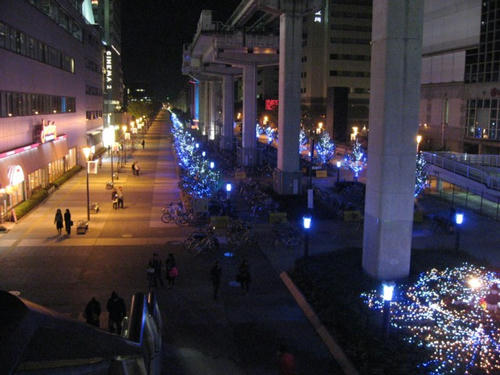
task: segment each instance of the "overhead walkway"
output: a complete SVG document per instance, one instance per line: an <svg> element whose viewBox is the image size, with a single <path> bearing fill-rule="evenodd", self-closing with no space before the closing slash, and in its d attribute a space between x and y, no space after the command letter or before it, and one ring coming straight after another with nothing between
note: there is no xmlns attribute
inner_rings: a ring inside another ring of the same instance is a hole
<svg viewBox="0 0 500 375"><path fill-rule="evenodd" d="M478 212L494 218L498 220L500 216L500 155L477 155L450 153L438 153L424 152L423 155L428 164L426 169L431 177L431 191L435 192L442 197L451 201L452 205L457 206L474 209Z"/></svg>
<svg viewBox="0 0 500 375"><path fill-rule="evenodd" d="M161 330L162 324L157 304L152 294L147 296L138 292L132 297L131 309L125 322L123 335L119 336L81 322L69 319L53 311L4 291L0 291L0 365L2 374L45 374L49 373L72 374L160 374Z"/></svg>

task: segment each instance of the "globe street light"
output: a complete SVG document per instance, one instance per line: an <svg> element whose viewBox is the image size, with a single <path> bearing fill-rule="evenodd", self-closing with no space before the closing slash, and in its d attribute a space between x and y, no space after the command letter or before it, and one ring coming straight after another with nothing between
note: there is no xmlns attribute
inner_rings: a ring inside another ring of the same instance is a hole
<svg viewBox="0 0 500 375"><path fill-rule="evenodd" d="M91 149L88 147L84 147L82 150L85 156L86 160L86 180L87 200L87 218L89 222L90 220L90 213L89 194L89 157Z"/></svg>
<svg viewBox="0 0 500 375"><path fill-rule="evenodd" d="M232 187L231 183L227 183L226 186L226 197L228 201L230 199L230 195L232 188Z"/></svg>
<svg viewBox="0 0 500 375"><path fill-rule="evenodd" d="M458 213L458 211L455 215L455 228L456 234L455 247L455 251L458 251L459 249L460 233L460 228L464 220L464 214L462 213Z"/></svg>
<svg viewBox="0 0 500 375"><path fill-rule="evenodd" d="M307 258L309 255L309 230L311 226L312 220L311 216L305 216L301 219L303 219L303 226L305 233L304 252L304 258Z"/></svg>
<svg viewBox="0 0 500 375"><path fill-rule="evenodd" d="M340 174L341 162L342 161L338 161L336 162L337 172L337 183L339 183Z"/></svg>

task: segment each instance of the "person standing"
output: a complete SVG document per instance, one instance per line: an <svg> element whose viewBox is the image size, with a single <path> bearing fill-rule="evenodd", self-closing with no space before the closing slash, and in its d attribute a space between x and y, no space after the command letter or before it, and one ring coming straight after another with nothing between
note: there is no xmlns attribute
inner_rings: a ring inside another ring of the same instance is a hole
<svg viewBox="0 0 500 375"><path fill-rule="evenodd" d="M136 163L135 161L133 162L131 167L133 175L136 175L136 169L135 165L136 167Z"/></svg>
<svg viewBox="0 0 500 375"><path fill-rule="evenodd" d="M113 206L113 209L117 209L118 207L118 194L116 188L113 188L113 189L111 193L112 202Z"/></svg>
<svg viewBox="0 0 500 375"><path fill-rule="evenodd" d="M176 261L174 257L173 253L170 253L167 258L165 262L166 268L166 276L168 283L168 287L170 288L174 286L176 277L178 276L178 270L176 265Z"/></svg>
<svg viewBox="0 0 500 375"><path fill-rule="evenodd" d="M278 357L279 375L297 375L296 368L295 359L293 355L289 351L285 344L281 344L278 350Z"/></svg>
<svg viewBox="0 0 500 375"><path fill-rule="evenodd" d="M247 294L249 291L249 287L251 279L250 274L249 266L247 261L245 258L240 265L238 271L237 280L240 284L243 290L245 290Z"/></svg>
<svg viewBox="0 0 500 375"><path fill-rule="evenodd" d="M210 275L213 287L213 296L214 300L217 300L217 297L220 285L221 280L221 276L222 270L218 263L217 259L210 272Z"/></svg>
<svg viewBox="0 0 500 375"><path fill-rule="evenodd" d="M71 234L71 227L73 224L73 222L71 220L71 214L68 208L65 212L64 215L64 222L66 231L68 236Z"/></svg>
<svg viewBox="0 0 500 375"><path fill-rule="evenodd" d="M61 235L63 226L63 217L62 213L60 209L57 209L55 216L54 223L56 224L56 228L59 236Z"/></svg>
<svg viewBox="0 0 500 375"><path fill-rule="evenodd" d="M126 314L126 307L123 298L119 297L115 291L113 291L110 298L108 299L107 306L107 311L109 312L108 327L109 331L112 333L116 332L120 336L122 329L122 321Z"/></svg>
<svg viewBox="0 0 500 375"><path fill-rule="evenodd" d="M86 322L89 324L99 327L100 323L99 316L100 318L101 308L100 303L97 301L95 297L92 297L92 298L88 303L85 309L84 314L85 319L86 317Z"/></svg>
<svg viewBox="0 0 500 375"><path fill-rule="evenodd" d="M138 177L140 173L140 167L139 163L136 163L135 168L135 172Z"/></svg>
<svg viewBox="0 0 500 375"><path fill-rule="evenodd" d="M143 151L145 148L145 140L143 139L141 143Z"/></svg>
<svg viewBox="0 0 500 375"><path fill-rule="evenodd" d="M122 187L120 186L118 189L117 194L118 204L118 208L124 208L124 196Z"/></svg>

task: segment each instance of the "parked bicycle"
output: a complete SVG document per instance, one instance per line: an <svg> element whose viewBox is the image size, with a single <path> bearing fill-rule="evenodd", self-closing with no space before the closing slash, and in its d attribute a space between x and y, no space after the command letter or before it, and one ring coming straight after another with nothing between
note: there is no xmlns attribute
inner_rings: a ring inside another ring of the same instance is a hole
<svg viewBox="0 0 500 375"><path fill-rule="evenodd" d="M188 236L184 242L184 248L191 254L195 256L202 253L206 253L215 254L215 252L219 250L219 242L213 228L210 227L206 230L196 231L192 233Z"/></svg>

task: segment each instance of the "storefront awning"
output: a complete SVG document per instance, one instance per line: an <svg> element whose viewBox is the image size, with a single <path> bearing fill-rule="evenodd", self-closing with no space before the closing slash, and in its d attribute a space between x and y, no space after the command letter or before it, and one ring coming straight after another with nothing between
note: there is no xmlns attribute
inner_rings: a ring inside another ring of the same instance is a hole
<svg viewBox="0 0 500 375"><path fill-rule="evenodd" d="M5 188L11 184L12 172L12 168L16 166L20 166L24 175L24 179L26 180L28 175L29 174L39 169L44 168L51 162L63 158L68 152L67 139L64 137L43 144L28 146L19 149L13 150L11 154L7 152L8 155L0 158L0 188Z"/></svg>

